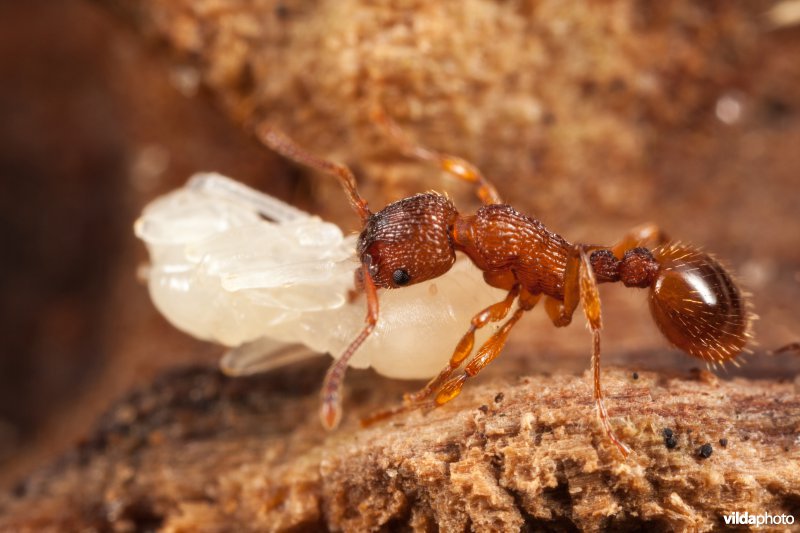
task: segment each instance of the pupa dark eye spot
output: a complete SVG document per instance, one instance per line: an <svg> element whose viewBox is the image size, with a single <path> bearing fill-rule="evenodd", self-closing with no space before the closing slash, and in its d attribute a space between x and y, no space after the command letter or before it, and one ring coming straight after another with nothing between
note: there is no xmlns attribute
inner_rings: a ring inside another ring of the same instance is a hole
<svg viewBox="0 0 800 533"><path fill-rule="evenodd" d="M398 286L403 286L407 284L411 279L409 274L403 269L398 269L393 272L392 277L394 284Z"/></svg>

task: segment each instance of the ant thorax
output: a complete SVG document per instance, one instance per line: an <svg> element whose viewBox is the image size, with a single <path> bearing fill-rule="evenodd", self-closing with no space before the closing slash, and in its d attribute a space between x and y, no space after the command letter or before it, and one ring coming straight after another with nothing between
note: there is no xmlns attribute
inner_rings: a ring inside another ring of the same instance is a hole
<svg viewBox="0 0 800 533"><path fill-rule="evenodd" d="M567 258L571 244L559 235L551 232L539 221L521 213L508 204L494 204L481 207L473 216L461 216L454 227L453 238L457 249L467 254L482 271L494 273L495 286L510 290L510 277L499 274L506 272L513 275L513 279L529 292L535 294L542 294L561 300L564 294L564 280Z"/></svg>

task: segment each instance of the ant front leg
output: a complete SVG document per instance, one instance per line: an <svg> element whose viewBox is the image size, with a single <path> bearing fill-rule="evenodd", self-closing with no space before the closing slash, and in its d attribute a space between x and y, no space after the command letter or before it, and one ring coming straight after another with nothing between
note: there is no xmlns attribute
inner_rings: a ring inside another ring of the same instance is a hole
<svg viewBox="0 0 800 533"><path fill-rule="evenodd" d="M495 188L476 166L461 158L429 149L415 143L409 138L396 122L392 119L380 107L372 111L372 118L399 147L405 155L436 164L443 170L457 178L478 185L476 194L483 204L498 204L502 202Z"/></svg>
<svg viewBox="0 0 800 533"><path fill-rule="evenodd" d="M344 377L350 359L371 333L377 324L379 313L379 304L376 285L369 274L369 264L363 264L361 268L364 289L367 301L367 313L365 319L365 325L362 331L351 343L340 358L335 361L329 368L325 376L321 392L321 401L320 416L323 426L330 430L336 428L341 420L342 408L342 392Z"/></svg>

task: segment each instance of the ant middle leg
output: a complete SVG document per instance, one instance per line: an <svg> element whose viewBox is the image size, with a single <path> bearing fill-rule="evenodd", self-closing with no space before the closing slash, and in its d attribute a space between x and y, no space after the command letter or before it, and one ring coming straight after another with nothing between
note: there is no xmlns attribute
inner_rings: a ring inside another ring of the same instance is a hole
<svg viewBox="0 0 800 533"><path fill-rule="evenodd" d="M473 317L469 328L457 345L447 365L439 374L428 382L425 387L416 392L404 395L403 403L397 406L374 413L362 420L362 424L367 425L395 415L405 411L412 410L423 406L428 398L441 387L441 386L463 362L473 350L476 330L481 328L491 322L499 321L506 317L514 301L520 293L520 286L515 284L511 289L504 300L491 305L479 312Z"/></svg>
<svg viewBox="0 0 800 533"><path fill-rule="evenodd" d="M491 305L484 309L473 317L469 328L456 346L447 366L421 390L404 396L404 403L408 405L418 403L426 399L443 384L473 351L476 331L491 322L496 322L505 318L520 293L520 286L515 284L503 301Z"/></svg>
<svg viewBox="0 0 800 533"><path fill-rule="evenodd" d="M499 355L507 340L511 330L525 312L533 308L540 298L539 294L533 294L523 291L519 299L519 306L510 319L505 322L498 331L493 334L482 346L466 366L462 374L445 382L436 393L433 403L433 407L438 407L447 403L459 395L465 382L470 378L474 377Z"/></svg>
<svg viewBox="0 0 800 533"><path fill-rule="evenodd" d="M488 307L473 317L470 327L457 346L447 366L422 389L414 393L405 395L403 403L398 406L375 413L362 420L362 425L368 425L401 413L425 407L434 408L456 397L461 388L454 390L455 382L463 386L468 374L475 375L498 355L505 343L512 326L521 318L522 312L531 309L539 299L539 295L532 295L515 285L504 300ZM449 378L472 351L474 344L474 332L490 322L499 321L506 317L513 303L518 298L520 307L509 320L480 347L475 357L470 361L465 369L465 374L454 379ZM449 397L443 400L443 394Z"/></svg>
<svg viewBox="0 0 800 533"><path fill-rule="evenodd" d="M429 149L414 143L395 121L389 117L382 108L375 108L372 112L372 118L397 145L405 155L436 164L443 170L457 178L477 185L476 194L483 204L498 204L502 202L495 188L476 166L461 158Z"/></svg>
<svg viewBox="0 0 800 533"><path fill-rule="evenodd" d="M580 300L579 274L581 261L580 247L576 246L571 249L567 259L565 270L564 289L564 297L562 302L548 296L545 300L545 308L548 315L553 323L556 327L564 327L570 324L574 313Z"/></svg>

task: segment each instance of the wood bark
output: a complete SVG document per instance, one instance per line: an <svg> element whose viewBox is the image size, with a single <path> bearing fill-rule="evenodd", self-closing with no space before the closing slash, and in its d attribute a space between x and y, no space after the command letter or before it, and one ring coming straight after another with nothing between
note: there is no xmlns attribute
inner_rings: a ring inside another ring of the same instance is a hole
<svg viewBox="0 0 800 533"><path fill-rule="evenodd" d="M71 455L17 487L16 495L5 500L1 528L6 531L128 530L197 531L413 530L417 531L612 530L706 530L723 528L723 514L738 512L800 515L800 396L797 383L743 380L722 381L705 372L671 376L647 372L605 371L605 382L614 428L635 452L624 461L606 438L593 409L589 376L527 376L511 382L497 381L471 386L453 403L428 413L411 413L370 428L359 428L358 417L398 399L399 386L363 370L350 376L343 428L330 434L322 430L317 417L317 387L327 360L258 377L234 380L202 367L176 372L120 402L104 418L94 435ZM699 451L708 443L713 452L706 458ZM671 430L675 441L665 438L665 429Z"/></svg>

